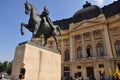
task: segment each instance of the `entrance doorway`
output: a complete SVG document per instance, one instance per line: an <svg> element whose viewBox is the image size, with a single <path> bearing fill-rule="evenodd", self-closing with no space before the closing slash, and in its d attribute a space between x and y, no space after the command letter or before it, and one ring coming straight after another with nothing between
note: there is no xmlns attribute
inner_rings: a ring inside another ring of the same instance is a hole
<svg viewBox="0 0 120 80"><path fill-rule="evenodd" d="M90 78L91 75L94 76L94 68L92 67L86 67L87 76L89 76Z"/></svg>
<svg viewBox="0 0 120 80"><path fill-rule="evenodd" d="M70 67L64 67L64 77L70 77Z"/></svg>

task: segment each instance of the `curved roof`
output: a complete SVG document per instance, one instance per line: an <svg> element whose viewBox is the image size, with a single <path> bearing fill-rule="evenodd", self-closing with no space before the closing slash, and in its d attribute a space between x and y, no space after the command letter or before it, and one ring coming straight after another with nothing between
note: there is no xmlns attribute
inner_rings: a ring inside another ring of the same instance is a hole
<svg viewBox="0 0 120 80"><path fill-rule="evenodd" d="M100 15L102 10L101 11L101 7L100 9L99 7L95 5L90 5L92 4L87 2L85 3L87 4L83 5L83 9L78 10L73 16L72 19L73 17L73 22L76 22L81 21L86 19L90 19L96 17Z"/></svg>
<svg viewBox="0 0 120 80"><path fill-rule="evenodd" d="M92 11L96 12L100 12L100 8L99 7L95 5L91 5L91 6L78 10L73 16L74 17L81 15L83 15L87 13L90 13Z"/></svg>
<svg viewBox="0 0 120 80"><path fill-rule="evenodd" d="M62 30L67 29L69 28L69 24L74 23L76 23L86 19L90 19L96 17L98 17L101 13L105 15L106 18L113 16L119 13L120 13L120 0L116 1L114 1L114 2L108 5L101 8L99 8L99 7L95 5L92 5L89 3L87 1L85 5L83 5L83 9L78 10L72 17L66 19L54 21L54 24L57 25L61 26L61 28Z"/></svg>

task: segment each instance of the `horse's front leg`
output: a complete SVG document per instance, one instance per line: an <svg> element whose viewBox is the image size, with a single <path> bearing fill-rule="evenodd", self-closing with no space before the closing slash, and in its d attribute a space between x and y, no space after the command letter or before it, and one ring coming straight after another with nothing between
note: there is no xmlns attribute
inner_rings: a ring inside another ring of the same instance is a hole
<svg viewBox="0 0 120 80"><path fill-rule="evenodd" d="M39 30L40 23L38 22L35 26L33 33L34 38L37 34L38 28Z"/></svg>
<svg viewBox="0 0 120 80"><path fill-rule="evenodd" d="M20 32L21 30L21 35L24 35L23 27L27 27L29 25L27 24L22 22L21 24L21 28Z"/></svg>

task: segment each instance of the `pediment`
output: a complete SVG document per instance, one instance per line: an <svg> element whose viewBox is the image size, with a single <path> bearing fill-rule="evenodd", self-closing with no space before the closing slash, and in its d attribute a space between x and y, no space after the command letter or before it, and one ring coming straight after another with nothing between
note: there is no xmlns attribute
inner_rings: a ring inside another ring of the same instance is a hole
<svg viewBox="0 0 120 80"><path fill-rule="evenodd" d="M89 26L97 24L103 21L104 20L98 20L100 19L96 20L97 19L93 20L84 20L80 22L73 24L75 23L71 23L69 26L70 31L71 30L83 28Z"/></svg>

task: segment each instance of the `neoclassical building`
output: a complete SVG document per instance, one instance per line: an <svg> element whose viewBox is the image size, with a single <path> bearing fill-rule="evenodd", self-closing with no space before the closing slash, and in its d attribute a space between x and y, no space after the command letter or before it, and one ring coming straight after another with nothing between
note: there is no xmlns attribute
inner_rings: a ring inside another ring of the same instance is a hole
<svg viewBox="0 0 120 80"><path fill-rule="evenodd" d="M61 51L62 61L61 65L62 67L61 72L62 70L62 76L70 76L74 77L74 76L76 73L84 78L87 76L94 75L97 80L99 80L101 67L104 67L105 73L107 75L109 75L109 68L111 68L113 72L116 64L120 69L120 0L114 2L113 3L108 5L101 8L95 5L91 5L91 3L87 2L83 5L83 9L78 10L73 16L67 19L60 20L54 21L54 24L60 25L62 30L62 36L58 36L59 43L59 47ZM47 47L52 49L54 50L56 46L54 39L51 37L48 41ZM41 39L41 43L43 43L43 39Z"/></svg>

